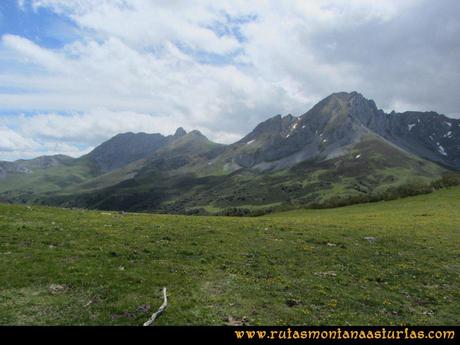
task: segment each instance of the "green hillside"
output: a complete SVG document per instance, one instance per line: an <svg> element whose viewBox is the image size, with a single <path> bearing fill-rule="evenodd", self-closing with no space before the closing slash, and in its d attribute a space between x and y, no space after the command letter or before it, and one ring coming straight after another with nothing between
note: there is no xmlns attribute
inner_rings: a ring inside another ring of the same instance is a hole
<svg viewBox="0 0 460 345"><path fill-rule="evenodd" d="M76 210L33 206L31 207L0 204L0 324L32 324L141 325L161 303L161 287L168 287L169 306L157 321L157 325L200 324L222 325L231 320L237 323L243 320L249 324L350 324L363 325L386 324L456 325L460 323L460 232L460 187L455 187L430 194L393 201L322 210L299 210L256 218L203 217L139 214Z"/></svg>
<svg viewBox="0 0 460 345"><path fill-rule="evenodd" d="M97 170L93 163L85 157L76 159L54 166L44 168L36 167L32 168L29 173L19 173L11 174L5 178L0 179L0 193L3 198L22 199L28 200L32 194L37 194L49 192L55 192L72 185L78 184L97 175Z"/></svg>
<svg viewBox="0 0 460 345"><path fill-rule="evenodd" d="M323 208L394 199L399 197L432 192L436 181L459 172L460 121L432 112L387 113L378 109L375 103L356 92L338 92L326 97L301 116L276 115L260 123L244 137L230 145L217 144L195 129L188 133L179 127L173 135L138 133L121 133L100 144L86 155L75 159L60 155L38 157L34 159L0 163L0 202L72 207L105 210L193 215L257 215L299 208Z"/></svg>
<svg viewBox="0 0 460 345"><path fill-rule="evenodd" d="M58 177L60 172L66 172L70 178L78 175L91 174L90 165L77 165L78 160L71 166L62 166L38 171L33 175L23 178L30 182L31 191L0 193L0 199L15 202L106 210L149 211L160 213L211 215L261 213L295 208L332 206L347 203L367 202L377 199L388 193L401 194L393 191L401 186L416 185L416 189L426 189L432 181L439 179L447 170L431 162L419 158L388 144L374 135L366 137L347 154L324 160L308 160L288 169L264 172L248 169L243 169L225 174L207 171L208 161L224 148L210 142L198 132L191 132L166 147L159 150L148 159L136 161L121 168L95 177L90 176L81 182L65 184L60 188L44 181L47 176L55 176L49 181L61 181ZM6 183L17 189L8 179ZM79 174L75 167L84 171Z"/></svg>

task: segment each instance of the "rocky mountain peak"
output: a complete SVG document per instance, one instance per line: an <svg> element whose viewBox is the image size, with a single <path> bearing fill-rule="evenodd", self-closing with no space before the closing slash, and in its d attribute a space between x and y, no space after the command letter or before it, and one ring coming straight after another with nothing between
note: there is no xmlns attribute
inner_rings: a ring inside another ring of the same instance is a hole
<svg viewBox="0 0 460 345"><path fill-rule="evenodd" d="M175 132L174 137L176 138L181 137L187 134L187 133L182 127L178 127Z"/></svg>
<svg viewBox="0 0 460 345"><path fill-rule="evenodd" d="M133 133L129 132L116 135L107 141L98 146L86 156L94 162L100 171L107 172L118 168L145 157L165 145L168 139L159 133L150 134L144 133Z"/></svg>
<svg viewBox="0 0 460 345"><path fill-rule="evenodd" d="M190 136L197 137L207 138L198 130L193 130L187 134Z"/></svg>
<svg viewBox="0 0 460 345"><path fill-rule="evenodd" d="M283 117L279 114L262 122L254 128L255 129L239 142L245 142L256 139L257 137L264 136L279 136L290 127L293 123L297 121L297 117L290 114Z"/></svg>

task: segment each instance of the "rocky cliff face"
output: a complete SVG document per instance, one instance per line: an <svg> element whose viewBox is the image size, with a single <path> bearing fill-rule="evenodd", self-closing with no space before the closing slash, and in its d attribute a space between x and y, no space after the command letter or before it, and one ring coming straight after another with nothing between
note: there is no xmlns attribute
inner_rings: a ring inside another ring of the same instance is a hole
<svg viewBox="0 0 460 345"><path fill-rule="evenodd" d="M355 95L350 101L352 105L350 114L360 120L365 127L378 134L392 143L416 155L441 164L445 166L459 170L460 168L460 120L456 119L451 119L435 112L420 112L410 111L402 113L393 112L388 114L382 111L377 109L374 102L365 99L362 95L355 93Z"/></svg>
<svg viewBox="0 0 460 345"><path fill-rule="evenodd" d="M374 121L368 125L369 127L384 138L402 148L416 155L454 169L460 170L460 120L452 119L434 112L406 112L404 113L397 113L385 114L384 120Z"/></svg>
<svg viewBox="0 0 460 345"><path fill-rule="evenodd" d="M451 119L433 112L412 112L388 114L378 109L374 101L365 98L357 92L339 92L331 95L320 102L307 112L299 117L278 115L260 124L249 134L241 140L228 148L225 159L228 165L232 164L233 169L246 168L265 170L277 170L286 168L307 160L323 160L337 157L347 153L366 136L379 138L408 152L451 168L460 170L460 120Z"/></svg>

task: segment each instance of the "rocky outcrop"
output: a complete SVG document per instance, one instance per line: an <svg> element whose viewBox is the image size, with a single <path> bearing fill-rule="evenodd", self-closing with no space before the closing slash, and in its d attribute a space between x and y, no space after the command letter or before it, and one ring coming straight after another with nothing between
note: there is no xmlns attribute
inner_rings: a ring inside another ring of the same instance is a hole
<svg viewBox="0 0 460 345"><path fill-rule="evenodd" d="M275 170L284 169L306 160L323 160L336 157L347 153L365 136L374 136L413 154L451 168L460 170L460 120L450 119L434 112L426 112L386 113L378 108L373 100L369 100L356 92L339 92L331 95L321 101L306 113L299 117L278 115L260 124L250 133L240 141L230 146L224 154L225 162L228 166L267 170Z"/></svg>

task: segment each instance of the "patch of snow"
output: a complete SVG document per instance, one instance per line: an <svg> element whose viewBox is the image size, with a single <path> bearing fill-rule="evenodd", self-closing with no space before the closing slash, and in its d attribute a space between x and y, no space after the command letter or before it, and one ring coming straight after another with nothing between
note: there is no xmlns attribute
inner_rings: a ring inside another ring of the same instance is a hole
<svg viewBox="0 0 460 345"><path fill-rule="evenodd" d="M286 138L289 138L290 136L290 134L288 134L287 133Z"/></svg>
<svg viewBox="0 0 460 345"><path fill-rule="evenodd" d="M306 125L304 125L301 127L302 129L306 128Z"/></svg>
<svg viewBox="0 0 460 345"><path fill-rule="evenodd" d="M417 117L417 122L420 123L420 119L418 118Z"/></svg>
<svg viewBox="0 0 460 345"><path fill-rule="evenodd" d="M448 131L443 137L450 137L448 138L452 137L452 131Z"/></svg>
<svg viewBox="0 0 460 345"><path fill-rule="evenodd" d="M327 139L323 139L322 141L323 143L327 142Z"/></svg>
<svg viewBox="0 0 460 345"><path fill-rule="evenodd" d="M357 159L361 157L361 154L359 154L354 157L356 159Z"/></svg>
<svg viewBox="0 0 460 345"><path fill-rule="evenodd" d="M452 123L448 122L445 122L445 124L446 124L450 127L452 127Z"/></svg>
<svg viewBox="0 0 460 345"><path fill-rule="evenodd" d="M438 150L442 155L447 156L447 154L445 150L442 145L441 146L439 142L437 142Z"/></svg>
<svg viewBox="0 0 460 345"><path fill-rule="evenodd" d="M295 130L297 128L298 124L297 122L293 124L292 129L293 130Z"/></svg>
<svg viewBox="0 0 460 345"><path fill-rule="evenodd" d="M412 129L416 124L409 124L408 126L408 130L411 131Z"/></svg>
<svg viewBox="0 0 460 345"><path fill-rule="evenodd" d="M433 139L432 135L429 136L430 140L434 140Z"/></svg>
<svg viewBox="0 0 460 345"><path fill-rule="evenodd" d="M255 139L252 140L246 143L248 145L253 143L254 141L255 143Z"/></svg>

